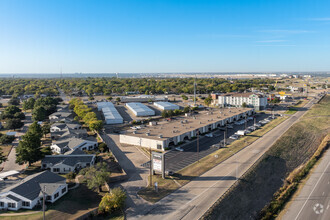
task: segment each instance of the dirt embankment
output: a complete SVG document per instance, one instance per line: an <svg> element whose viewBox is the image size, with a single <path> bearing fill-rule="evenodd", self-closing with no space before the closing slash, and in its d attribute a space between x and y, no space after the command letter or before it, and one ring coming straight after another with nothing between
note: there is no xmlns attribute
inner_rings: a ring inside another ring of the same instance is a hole
<svg viewBox="0 0 330 220"><path fill-rule="evenodd" d="M325 136L330 130L330 97L326 96L322 101L311 109L299 122L294 125L272 146L252 169L243 176L236 186L221 200L220 200L204 215L203 219L257 219L261 210L272 200L274 194L282 187L285 180L292 171L308 161L313 155Z"/></svg>

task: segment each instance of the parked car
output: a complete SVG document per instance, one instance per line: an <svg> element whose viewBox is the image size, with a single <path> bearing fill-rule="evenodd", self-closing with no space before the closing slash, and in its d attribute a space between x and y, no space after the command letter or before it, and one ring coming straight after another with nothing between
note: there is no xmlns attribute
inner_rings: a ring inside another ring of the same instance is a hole
<svg viewBox="0 0 330 220"><path fill-rule="evenodd" d="M248 134L252 132L250 129L243 130L245 131L245 134Z"/></svg>
<svg viewBox="0 0 330 220"><path fill-rule="evenodd" d="M175 150L182 152L184 151L184 149L180 147L176 147Z"/></svg>
<svg viewBox="0 0 330 220"><path fill-rule="evenodd" d="M208 133L210 134L205 134L206 137L213 137L213 133Z"/></svg>
<svg viewBox="0 0 330 220"><path fill-rule="evenodd" d="M239 135L240 135L244 136L246 133L246 131L244 130L239 130L234 134Z"/></svg>
<svg viewBox="0 0 330 220"><path fill-rule="evenodd" d="M232 125L228 125L227 128L229 129L233 129L233 126Z"/></svg>
<svg viewBox="0 0 330 220"><path fill-rule="evenodd" d="M219 144L214 144L210 147L220 149L222 146Z"/></svg>
<svg viewBox="0 0 330 220"><path fill-rule="evenodd" d="M239 138L237 135L232 135L228 138L236 140Z"/></svg>
<svg viewBox="0 0 330 220"><path fill-rule="evenodd" d="M169 170L166 170L165 173L165 175L169 176L173 176L174 174L174 172Z"/></svg>

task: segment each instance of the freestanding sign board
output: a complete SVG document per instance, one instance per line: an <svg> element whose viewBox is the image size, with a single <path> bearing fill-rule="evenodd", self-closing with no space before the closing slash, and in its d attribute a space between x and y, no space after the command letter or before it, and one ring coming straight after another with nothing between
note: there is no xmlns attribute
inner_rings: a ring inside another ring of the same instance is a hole
<svg viewBox="0 0 330 220"><path fill-rule="evenodd" d="M161 173L164 179L165 173L165 162L163 153L157 152L152 152L152 168L155 173Z"/></svg>

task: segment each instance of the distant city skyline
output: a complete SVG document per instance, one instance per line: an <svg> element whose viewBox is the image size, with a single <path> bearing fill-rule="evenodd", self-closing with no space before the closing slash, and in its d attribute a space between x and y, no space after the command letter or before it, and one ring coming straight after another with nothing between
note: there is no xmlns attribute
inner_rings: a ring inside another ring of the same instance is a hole
<svg viewBox="0 0 330 220"><path fill-rule="evenodd" d="M238 72L309 72L330 71L330 2L325 0L314 1L302 0L254 1L232 0L223 1L209 0L124 0L120 1L62 0L51 1L31 0L0 0L0 74L31 73L66 73L143 73Z"/></svg>

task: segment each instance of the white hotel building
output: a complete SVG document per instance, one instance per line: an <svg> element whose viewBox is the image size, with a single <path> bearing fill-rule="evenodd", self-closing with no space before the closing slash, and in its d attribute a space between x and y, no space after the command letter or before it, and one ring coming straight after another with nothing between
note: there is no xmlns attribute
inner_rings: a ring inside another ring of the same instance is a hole
<svg viewBox="0 0 330 220"><path fill-rule="evenodd" d="M247 107L250 107L255 109L256 110L262 110L266 108L267 104L267 98L265 95L252 93L226 93L228 94L223 94L218 96L218 102L219 106L223 107L227 107L231 106L236 107L242 107L242 103L246 103Z"/></svg>

